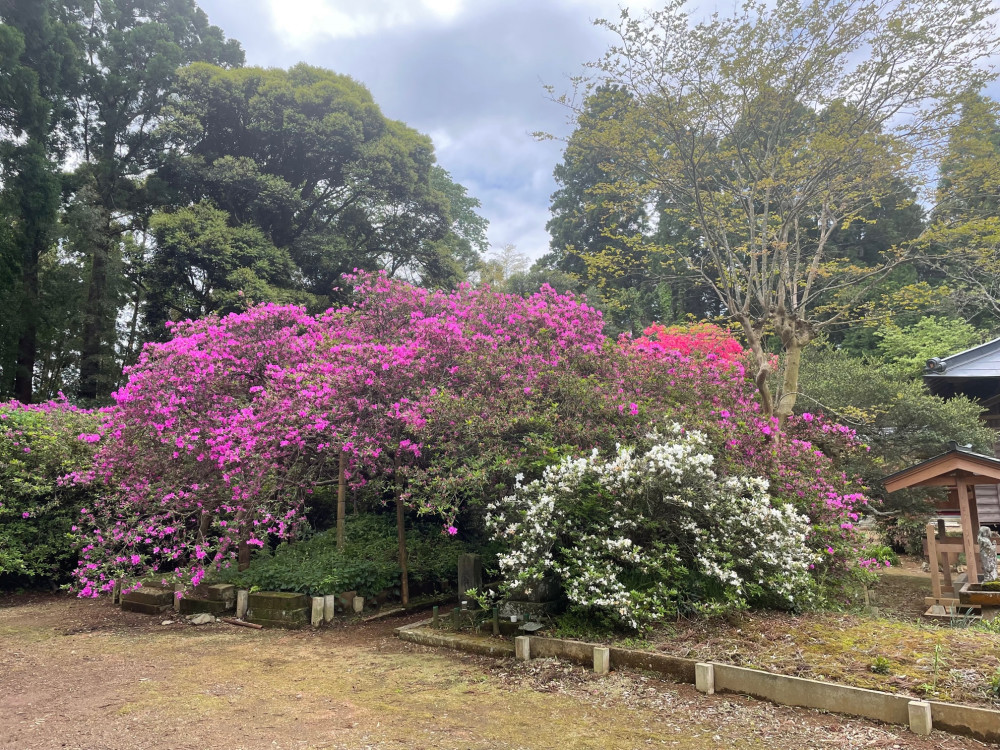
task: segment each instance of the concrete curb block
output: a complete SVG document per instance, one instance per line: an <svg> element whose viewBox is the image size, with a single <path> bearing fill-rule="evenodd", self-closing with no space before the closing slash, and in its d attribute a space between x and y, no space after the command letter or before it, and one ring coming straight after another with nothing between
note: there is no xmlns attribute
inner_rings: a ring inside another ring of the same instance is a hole
<svg viewBox="0 0 1000 750"><path fill-rule="evenodd" d="M609 669L627 669L658 672L680 683L695 684L697 689L707 694L726 692L742 694L780 704L855 716L908 727L918 734L933 728L987 742L1000 743L1000 711L966 705L917 700L908 696L778 674L713 662L703 663L694 660L641 651L610 647L607 652ZM432 618L396 629L397 636L408 641L493 656L515 656L512 642L499 642L478 637L447 634L424 628ZM596 666L596 650L604 648L597 644L536 636L521 636L516 639L525 645L523 659L557 658L590 668Z"/></svg>
<svg viewBox="0 0 1000 750"><path fill-rule="evenodd" d="M593 669L596 674L607 674L610 670L610 649L605 647L594 647L593 652Z"/></svg>
<svg viewBox="0 0 1000 750"><path fill-rule="evenodd" d="M924 736L930 735L933 728L931 710L929 703L922 701L913 700L908 704L909 728L913 733Z"/></svg>
<svg viewBox="0 0 1000 750"><path fill-rule="evenodd" d="M514 639L515 656L519 660L528 661L532 658L530 646L531 644L531 639L527 636L519 636Z"/></svg>
<svg viewBox="0 0 1000 750"><path fill-rule="evenodd" d="M857 716L909 727L909 703L914 699L906 696L801 678L774 674L752 669L716 663L712 663L714 674L714 687L716 692L730 692L743 694L780 704L816 709Z"/></svg>
<svg viewBox="0 0 1000 750"><path fill-rule="evenodd" d="M587 667L592 667L594 662L594 652L595 644L572 640L555 639L536 636L529 636L531 659L550 658L557 658Z"/></svg>
<svg viewBox="0 0 1000 750"><path fill-rule="evenodd" d="M955 734L971 737L983 742L1000 744L1000 711L979 707L929 701L934 728Z"/></svg>
<svg viewBox="0 0 1000 750"><path fill-rule="evenodd" d="M695 684L698 691L708 695L714 694L715 690L715 686L714 665L710 663L699 663L695 665Z"/></svg>
<svg viewBox="0 0 1000 750"><path fill-rule="evenodd" d="M507 641L490 642L480 638L435 632L423 627L429 624L432 620L427 620L398 628L395 631L397 636L402 640L428 646L444 647L485 656L491 656L510 657L514 656L514 645Z"/></svg>
<svg viewBox="0 0 1000 750"><path fill-rule="evenodd" d="M610 666L612 670L621 669L630 669L638 671L649 671L658 673L668 677L679 683L692 684L696 683L696 668L697 660L643 651L612 647L610 651Z"/></svg>

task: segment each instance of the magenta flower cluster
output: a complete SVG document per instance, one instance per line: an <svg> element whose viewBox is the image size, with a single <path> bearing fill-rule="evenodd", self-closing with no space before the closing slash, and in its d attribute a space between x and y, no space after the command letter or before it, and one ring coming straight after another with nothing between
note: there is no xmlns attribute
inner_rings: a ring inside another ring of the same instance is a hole
<svg viewBox="0 0 1000 750"><path fill-rule="evenodd" d="M547 288L527 299L466 286L452 292L429 291L379 275L357 274L346 279L354 287L353 304L314 316L295 306L262 305L242 313L175 324L168 342L147 345L97 432L79 436L98 447L93 471L72 474L66 481L103 483L101 498L83 510L78 528L82 554L75 581L81 596L93 596L147 573L169 574L196 586L210 569L232 565L241 544L263 547L268 539L292 538L303 525L305 502L318 485L335 482L342 454L355 489L377 478L405 480L404 501L418 512L439 514L445 534L456 534L465 502L502 479L511 484L519 463L541 443L589 449L636 439L664 417L704 430L739 474L768 477L774 496L792 503L813 520L814 549L834 545L839 561L847 560L852 531L841 527L867 502L858 486L836 472L823 447L851 450L854 434L817 416L790 420L787 438L778 439L778 424L760 415L753 388L743 376L738 344L711 334L711 350L670 348L671 338L610 341L603 336L601 315L579 299Z"/></svg>

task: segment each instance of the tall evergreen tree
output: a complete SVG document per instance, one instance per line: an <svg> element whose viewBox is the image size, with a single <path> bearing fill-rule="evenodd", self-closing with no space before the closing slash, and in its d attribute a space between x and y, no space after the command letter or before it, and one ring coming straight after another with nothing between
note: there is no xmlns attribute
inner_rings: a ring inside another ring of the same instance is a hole
<svg viewBox="0 0 1000 750"><path fill-rule="evenodd" d="M84 162L76 174L82 190L76 194L91 203L88 220L97 226L93 244L87 249L88 271L81 346L79 398L90 401L106 398L120 365L115 357L116 323L120 308L125 239L130 232L143 228L151 206L142 186L142 177L159 162L160 146L154 134L162 109L172 93L180 67L199 60L225 66L241 66L245 57L238 43L226 37L191 0L88 0L75 17L85 31L83 40L86 62L83 70L82 91L77 101L79 145Z"/></svg>
<svg viewBox="0 0 1000 750"><path fill-rule="evenodd" d="M0 393L11 392L26 404L33 399L33 383L38 347L41 266L45 255L53 251L61 190L60 166L66 150L71 110L69 103L75 90L78 60L73 27L66 18L71 4L49 0L0 0L0 79L0 210L6 222L5 248L0 249L6 271L0 273L8 281L5 321L0 327Z"/></svg>
<svg viewBox="0 0 1000 750"><path fill-rule="evenodd" d="M1000 312L1000 105L979 93L968 93L964 99L959 119L950 130L947 149L941 161L936 205L931 215L932 225L926 234L924 264L930 276L949 291L944 305L946 313L977 321L982 327L996 327Z"/></svg>

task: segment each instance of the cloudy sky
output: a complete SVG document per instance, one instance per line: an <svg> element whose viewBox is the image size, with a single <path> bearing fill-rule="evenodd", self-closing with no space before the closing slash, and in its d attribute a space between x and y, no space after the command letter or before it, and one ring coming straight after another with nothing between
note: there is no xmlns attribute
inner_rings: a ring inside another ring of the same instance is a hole
<svg viewBox="0 0 1000 750"><path fill-rule="evenodd" d="M497 249L511 242L533 259L546 252L549 197L555 188L551 172L562 156L559 142L538 142L531 132L568 133L567 112L547 98L543 85L550 84L561 92L569 89L569 77L581 72L583 63L600 57L611 41L609 33L592 25L593 18L618 18L620 4L614 0L296 0L198 0L212 21L243 44L249 65L287 67L301 61L346 73L367 86L387 116L402 121L433 138L439 163L483 203L482 214L490 220L489 240ZM653 0L627 2L632 11L655 4Z"/></svg>

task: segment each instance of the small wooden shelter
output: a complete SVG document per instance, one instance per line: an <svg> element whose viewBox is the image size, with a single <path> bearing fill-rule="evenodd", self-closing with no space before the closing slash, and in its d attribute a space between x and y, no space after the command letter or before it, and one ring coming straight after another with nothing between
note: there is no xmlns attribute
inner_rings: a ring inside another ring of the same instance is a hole
<svg viewBox="0 0 1000 750"><path fill-rule="evenodd" d="M948 451L886 477L882 480L887 492L916 487L943 487L948 489L948 498L937 505L938 511L945 515L958 514L962 532L961 537L947 537L944 532L944 521L927 525L928 554L935 604L950 606L957 604L956 590L951 580L950 569L951 558L961 552L965 552L968 581L976 584L979 579L979 562L977 536L980 526L980 516L975 497L976 485L1000 485L1000 459L970 451L952 443ZM937 567L941 561L945 572L944 587Z"/></svg>

